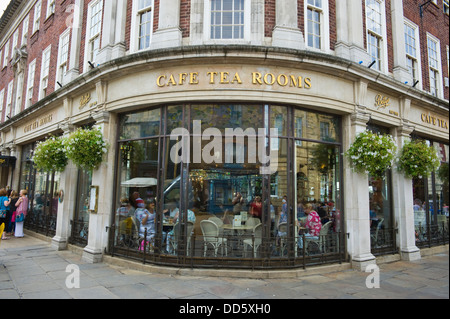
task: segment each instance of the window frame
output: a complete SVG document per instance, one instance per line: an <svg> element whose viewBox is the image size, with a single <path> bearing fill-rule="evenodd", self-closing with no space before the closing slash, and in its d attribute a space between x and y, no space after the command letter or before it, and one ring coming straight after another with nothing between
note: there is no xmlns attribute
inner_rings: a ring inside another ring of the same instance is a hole
<svg viewBox="0 0 450 319"><path fill-rule="evenodd" d="M131 27L130 34L130 52L138 52L147 50L151 49L152 45L153 30L154 18L154 0L151 0L151 5L139 9L139 0L133 0L132 15ZM151 11L150 34L149 46L144 48L140 49L140 27L141 15L150 11Z"/></svg>
<svg viewBox="0 0 450 319"><path fill-rule="evenodd" d="M42 1L40 0L38 1L37 1L34 7L34 13L33 24L32 35L37 31L38 31L40 27L40 23L42 12Z"/></svg>
<svg viewBox="0 0 450 319"><path fill-rule="evenodd" d="M92 55L95 50L95 46L93 50L92 45L96 46L94 45L98 39L98 49L96 59L98 58L98 52L100 51L101 47L102 26L103 22L103 13L104 5L103 0L92 0L88 5L87 15L86 22L85 51L84 57L83 72L89 72L89 67L88 60L95 65L96 61L94 60ZM96 25L99 25L98 32L91 34L92 27L93 11L94 7L100 3L100 9L98 13L100 19Z"/></svg>
<svg viewBox="0 0 450 319"><path fill-rule="evenodd" d="M36 69L36 59L34 59L28 66L27 88L26 94L25 109L31 106L32 104L33 93L34 89L34 85Z"/></svg>
<svg viewBox="0 0 450 319"><path fill-rule="evenodd" d="M69 63L69 59L70 39L70 28L68 28L61 34L59 38L58 51L57 65L56 72L56 81L58 81L62 84L64 84L64 76L66 75L67 71L67 67ZM67 48L66 52L63 51L65 46ZM63 62L63 55L65 53L65 59ZM67 43L64 43L65 39L67 39Z"/></svg>
<svg viewBox="0 0 450 319"><path fill-rule="evenodd" d="M430 94L434 96L439 98L443 98L443 92L442 69L441 55L440 40L431 34L427 32L427 44L428 66L429 86L429 90ZM437 67L432 66L430 62L431 62L430 53L430 47L429 45L430 41L435 44L436 48L436 59L433 59ZM432 75L434 75L434 85L435 83L434 93L432 89Z"/></svg>
<svg viewBox="0 0 450 319"><path fill-rule="evenodd" d="M41 74L40 79L39 96L39 100L43 98L47 95L48 83L50 67L51 53L51 45L48 46L48 47L43 50L41 62ZM47 59L48 61L48 65L46 65L46 64ZM48 58L46 56L48 53Z"/></svg>
<svg viewBox="0 0 450 319"><path fill-rule="evenodd" d="M372 45L370 39L374 37L377 41L377 46L379 57L379 63L375 63L373 69L381 72L388 73L387 52L387 42L386 19L386 9L384 0L366 0L365 5L366 36L367 51L371 59L371 63L374 60L370 48L374 46ZM380 6L380 28L379 32L376 30L372 30L369 26L371 25L368 12L369 10L369 1L377 2Z"/></svg>
<svg viewBox="0 0 450 319"><path fill-rule="evenodd" d="M406 59L406 63L407 69L408 67L408 59L415 60L416 78L410 77L413 85L415 81L419 80L419 81L416 87L421 90L423 85L422 76L422 66L421 57L420 50L421 52L419 27L410 21L406 19L404 21L405 50ZM406 36L406 28L411 28L414 33L414 42L416 53L415 57L408 53L407 49ZM411 74L408 69L408 75L412 75Z"/></svg>
<svg viewBox="0 0 450 319"><path fill-rule="evenodd" d="M304 0L304 14L305 20L304 24L305 44L307 49L316 51L321 52L325 52L330 53L330 39L329 16L329 0L321 0L323 4L319 7L314 4L309 4L308 0ZM320 26L320 49L309 45L308 36L310 32L308 25L308 9L319 12Z"/></svg>
<svg viewBox="0 0 450 319"><path fill-rule="evenodd" d="M206 44L227 44L231 43L236 44L250 44L251 40L251 0L244 0L244 9L243 34L243 38L239 39L222 39L224 38L217 39L211 37L211 19L212 11L211 0L205 0L204 3L203 29L203 42Z"/></svg>

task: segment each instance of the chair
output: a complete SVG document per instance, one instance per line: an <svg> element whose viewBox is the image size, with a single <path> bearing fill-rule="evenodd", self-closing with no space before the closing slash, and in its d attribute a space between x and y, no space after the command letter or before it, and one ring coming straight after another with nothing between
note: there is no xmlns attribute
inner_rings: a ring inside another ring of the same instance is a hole
<svg viewBox="0 0 450 319"><path fill-rule="evenodd" d="M262 225L260 222L258 225L254 226L252 233L252 238L246 239L243 241L244 247L244 255L246 255L246 247L249 246L253 248L253 256L255 259L257 249L258 249L262 242Z"/></svg>
<svg viewBox="0 0 450 319"><path fill-rule="evenodd" d="M327 236L331 227L332 223L332 221L328 221L330 222L325 223L322 227L318 237L312 237L306 238L306 246L305 248L308 252L308 243L314 242L317 245L320 252L324 253L326 252L327 240Z"/></svg>
<svg viewBox="0 0 450 319"><path fill-rule="evenodd" d="M277 237L281 238L280 239L280 244L281 256L283 256L284 250L285 240L287 236L287 223L285 222L283 222L278 225L278 230ZM280 234L281 232L281 236Z"/></svg>
<svg viewBox="0 0 450 319"><path fill-rule="evenodd" d="M169 237L169 245L171 246L170 253L176 254L177 249L178 245L179 234L180 230L180 224L177 222L173 227L173 235Z"/></svg>
<svg viewBox="0 0 450 319"><path fill-rule="evenodd" d="M212 216L211 218L210 216L208 220L213 221L215 223L216 223L219 228L223 225L223 221L219 218L216 216Z"/></svg>
<svg viewBox="0 0 450 319"><path fill-rule="evenodd" d="M437 215L437 218L438 228L442 230L440 231L447 232L448 232L448 224L447 217L444 215ZM444 227L441 229L442 225Z"/></svg>
<svg viewBox="0 0 450 319"><path fill-rule="evenodd" d="M382 232L380 232L384 222L384 218L380 218L376 228L374 236L372 233L371 238L373 242L372 241L372 246L378 246L382 245L382 243L381 236Z"/></svg>
<svg viewBox="0 0 450 319"><path fill-rule="evenodd" d="M186 231L187 237L187 253L186 251L187 256L189 256L191 241L192 235L193 233L194 223L190 221L188 221L187 224L187 233Z"/></svg>
<svg viewBox="0 0 450 319"><path fill-rule="evenodd" d="M204 256L206 257L207 248L209 243L212 247L213 245L215 257L217 256L217 251L220 245L222 248L222 254L227 241L227 239L219 236L219 227L212 221L208 220L204 220L200 222L200 226L202 231L204 243ZM227 250L225 248L225 254L227 254Z"/></svg>

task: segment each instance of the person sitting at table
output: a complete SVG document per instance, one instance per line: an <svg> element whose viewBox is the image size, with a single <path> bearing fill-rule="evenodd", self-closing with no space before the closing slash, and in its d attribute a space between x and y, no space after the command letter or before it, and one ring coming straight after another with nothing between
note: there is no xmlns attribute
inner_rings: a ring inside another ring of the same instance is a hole
<svg viewBox="0 0 450 319"><path fill-rule="evenodd" d="M172 245L169 243L173 240L174 234L174 228L179 226L177 224L177 223L180 216L180 211L178 210L175 215L173 219L173 222L174 226L171 231L167 233L167 236L166 245L168 253L172 254L173 252ZM196 219L195 213L192 210L188 209L188 214L187 218L189 222L195 223Z"/></svg>
<svg viewBox="0 0 450 319"><path fill-rule="evenodd" d="M139 235L142 239L145 235L145 231L147 230L147 234L146 241L152 244L156 233L155 221L156 213L155 208L155 204L156 204L154 199L150 199L148 203L148 209L145 208L145 203L141 198L137 198L135 202L137 207L135 211L135 216L139 223ZM143 251L143 244L141 248Z"/></svg>
<svg viewBox="0 0 450 319"><path fill-rule="evenodd" d="M305 235L306 238L314 239L318 239L322 226L321 220L318 214L313 208L312 204L308 203L305 207L305 213L307 217L306 221L304 226L305 226L307 232ZM303 249L303 236L300 236L299 239L298 244L300 249Z"/></svg>
<svg viewBox="0 0 450 319"><path fill-rule="evenodd" d="M254 217L261 219L262 215L262 205L261 198L260 196L256 196L254 202L253 201L250 205L250 214Z"/></svg>
<svg viewBox="0 0 450 319"><path fill-rule="evenodd" d="M167 205L167 209L163 210L164 218L174 218L176 214L177 214L179 210L175 202L169 202Z"/></svg>

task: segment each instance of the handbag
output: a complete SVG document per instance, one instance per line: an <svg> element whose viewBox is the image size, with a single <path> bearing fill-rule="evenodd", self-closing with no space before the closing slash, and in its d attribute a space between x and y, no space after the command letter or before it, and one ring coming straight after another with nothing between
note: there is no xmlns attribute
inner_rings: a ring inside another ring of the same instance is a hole
<svg viewBox="0 0 450 319"><path fill-rule="evenodd" d="M6 213L7 211L3 209L1 210L0 211L0 218L6 218Z"/></svg>
<svg viewBox="0 0 450 319"><path fill-rule="evenodd" d="M15 221L16 222L23 222L25 218L25 215L22 213L20 213L20 214L16 216Z"/></svg>

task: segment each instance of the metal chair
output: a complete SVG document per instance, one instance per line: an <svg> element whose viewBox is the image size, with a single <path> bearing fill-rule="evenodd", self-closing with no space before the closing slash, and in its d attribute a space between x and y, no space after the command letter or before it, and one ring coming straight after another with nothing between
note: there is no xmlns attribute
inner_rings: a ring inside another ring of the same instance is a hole
<svg viewBox="0 0 450 319"><path fill-rule="evenodd" d="M252 233L252 238L246 239L243 241L244 247L244 255L246 255L246 247L249 246L253 248L253 256L255 259L257 249L258 249L262 242L262 225L260 222L258 225L254 226Z"/></svg>
<svg viewBox="0 0 450 319"><path fill-rule="evenodd" d="M216 258L218 248L221 247L222 249L222 255L224 251L224 246L227 243L227 239L219 236L219 227L213 221L207 220L202 220L200 224L203 236L204 244L204 254L205 258L207 250L209 244L214 248L214 255ZM227 251L225 248L225 253L227 256Z"/></svg>

